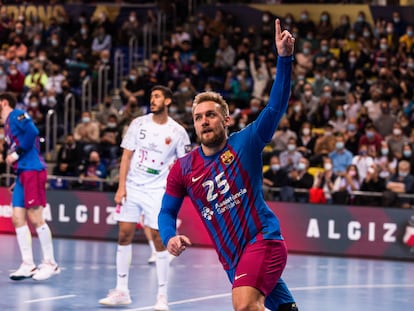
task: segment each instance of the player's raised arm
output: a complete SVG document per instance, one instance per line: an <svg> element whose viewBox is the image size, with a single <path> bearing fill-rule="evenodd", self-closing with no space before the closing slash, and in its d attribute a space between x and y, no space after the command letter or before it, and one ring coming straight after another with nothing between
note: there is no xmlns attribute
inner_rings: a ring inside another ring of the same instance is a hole
<svg viewBox="0 0 414 311"><path fill-rule="evenodd" d="M287 56L291 56L293 54L294 48L295 38L291 35L289 31L285 30L281 30L280 20L276 18L275 23L275 42L277 50L279 56L283 57Z"/></svg>

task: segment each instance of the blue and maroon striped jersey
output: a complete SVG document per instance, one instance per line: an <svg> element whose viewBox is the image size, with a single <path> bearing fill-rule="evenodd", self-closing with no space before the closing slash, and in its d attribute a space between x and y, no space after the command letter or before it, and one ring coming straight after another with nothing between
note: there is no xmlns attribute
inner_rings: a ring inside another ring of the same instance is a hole
<svg viewBox="0 0 414 311"><path fill-rule="evenodd" d="M40 152L39 137L39 132L32 119L28 114L28 113L18 109L14 109L9 115L4 125L5 135L5 139L9 153L16 152L19 154L19 158L13 165L14 170L18 173L21 171L30 170L34 170L38 171L46 169L46 165Z"/></svg>
<svg viewBox="0 0 414 311"><path fill-rule="evenodd" d="M229 136L226 146L219 152L212 156L204 156L201 146L176 161L169 174L167 181L167 186L159 218L159 225L161 237L166 246L171 237L175 236L175 220L184 197L188 195L197 209L219 255L220 260L226 270L234 268L237 264L246 244L259 239L283 239L280 230L279 220L270 209L264 200L262 188L262 151L266 144L270 142L280 120L286 110L290 93L292 57L278 57L276 78L271 91L269 102L256 120L242 130Z"/></svg>

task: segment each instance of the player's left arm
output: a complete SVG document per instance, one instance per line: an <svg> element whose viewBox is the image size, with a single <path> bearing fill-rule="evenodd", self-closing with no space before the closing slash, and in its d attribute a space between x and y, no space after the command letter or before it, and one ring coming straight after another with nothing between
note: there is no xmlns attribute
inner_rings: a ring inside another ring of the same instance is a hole
<svg viewBox="0 0 414 311"><path fill-rule="evenodd" d="M266 143L270 141L274 133L281 118L286 111L290 95L291 87L292 63L292 57L294 49L295 38L286 30L282 31L281 28L279 19L276 19L275 24L275 42L278 54L276 77L271 90L268 103L263 111L254 124L257 128L256 129L257 133L262 139Z"/></svg>
<svg viewBox="0 0 414 311"><path fill-rule="evenodd" d="M169 241L172 237L176 236L176 221L181 205L183 201L183 198L177 198L169 194L165 193L163 197L161 210L158 216L158 222L159 232L163 243L167 246Z"/></svg>
<svg viewBox="0 0 414 311"><path fill-rule="evenodd" d="M19 132L18 136L17 134L18 140L17 145L15 149L12 153L8 155L7 160L8 164L10 164L17 160L34 146L37 137L39 133L37 128L30 117L27 113L23 113L14 120L12 129L12 133Z"/></svg>

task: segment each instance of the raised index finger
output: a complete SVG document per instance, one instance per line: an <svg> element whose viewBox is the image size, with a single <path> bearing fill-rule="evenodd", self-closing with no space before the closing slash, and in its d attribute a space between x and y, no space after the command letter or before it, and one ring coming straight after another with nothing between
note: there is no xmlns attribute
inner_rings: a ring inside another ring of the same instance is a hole
<svg viewBox="0 0 414 311"><path fill-rule="evenodd" d="M275 32L276 40L281 40L281 32L280 21L281 20L277 19L275 21Z"/></svg>

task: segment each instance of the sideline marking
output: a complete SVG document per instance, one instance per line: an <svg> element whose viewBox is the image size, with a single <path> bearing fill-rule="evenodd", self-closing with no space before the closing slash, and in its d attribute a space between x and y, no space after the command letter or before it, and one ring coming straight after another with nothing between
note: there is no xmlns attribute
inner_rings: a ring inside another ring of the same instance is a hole
<svg viewBox="0 0 414 311"><path fill-rule="evenodd" d="M24 301L24 303L33 303L47 301L58 300L62 299L73 298L77 296L75 295L62 295L64 296L59 296L44 298L29 300Z"/></svg>
<svg viewBox="0 0 414 311"><path fill-rule="evenodd" d="M288 289L291 291L304 291L309 290L330 289L351 289L356 288L354 289L361 288L402 288L400 287L409 288L414 287L414 284L360 284L360 285L357 284L353 285L329 285L319 286L297 287L293 287ZM231 296L231 293L227 293L225 294L220 294L200 297L176 301L167 303L169 305L176 305L213 299L229 297ZM153 306L148 306L132 309L128 309L128 311L136 311L153 310Z"/></svg>

